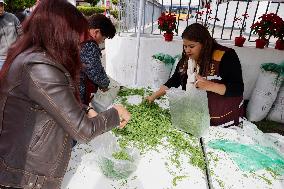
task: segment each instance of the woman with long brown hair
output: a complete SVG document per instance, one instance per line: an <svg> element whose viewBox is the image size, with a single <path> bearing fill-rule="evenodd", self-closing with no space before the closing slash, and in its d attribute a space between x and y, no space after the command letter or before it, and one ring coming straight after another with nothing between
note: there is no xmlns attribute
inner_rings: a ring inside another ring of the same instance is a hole
<svg viewBox="0 0 284 189"><path fill-rule="evenodd" d="M78 76L81 65L79 57L79 45L88 31L88 23L80 12L72 5L65 0L42 0L28 19L24 21L23 27L24 33L14 45L9 50L7 59L0 74L0 182L0 188L35 188L54 189L59 188L68 164L73 140L81 142L87 142L116 126L124 127L131 117L126 109L119 105L114 106L108 110L97 115L91 108L81 104L78 89Z"/></svg>
<svg viewBox="0 0 284 189"><path fill-rule="evenodd" d="M228 127L233 125L238 126L242 120L243 114L243 92L244 88L241 65L238 56L234 50L219 44L212 38L206 27L198 23L195 23L188 26L184 31L182 35L183 43L183 50L182 57L176 68L175 72L171 78L155 92L150 96L146 97L150 103L156 99L166 94L166 90L172 87L178 88L180 85L184 91L187 85L188 77L187 72L188 66L188 60L191 59L196 62L195 69L196 70L195 87L201 90L207 91L209 113L210 115L210 122L211 126L220 126Z"/></svg>

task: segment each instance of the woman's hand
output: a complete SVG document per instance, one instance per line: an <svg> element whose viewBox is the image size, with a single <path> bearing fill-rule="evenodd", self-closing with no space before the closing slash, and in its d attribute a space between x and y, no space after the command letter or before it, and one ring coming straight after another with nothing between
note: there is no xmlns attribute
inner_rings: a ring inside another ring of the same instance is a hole
<svg viewBox="0 0 284 189"><path fill-rule="evenodd" d="M147 96L146 99L148 102L149 103L153 103L155 99L155 98L151 96Z"/></svg>
<svg viewBox="0 0 284 189"><path fill-rule="evenodd" d="M162 85L159 89L159 90L155 92L151 95L146 97L146 99L149 103L153 103L155 100L156 99L166 94L166 90L170 89L166 86L164 85Z"/></svg>
<svg viewBox="0 0 284 189"><path fill-rule="evenodd" d="M89 110L88 111L87 117L88 116L90 118L92 118L98 115L98 113L92 109L91 109Z"/></svg>
<svg viewBox="0 0 284 189"><path fill-rule="evenodd" d="M201 76L200 75L196 75L196 80L195 84L194 84L196 88L203 90L208 91L213 82L209 81L205 79Z"/></svg>
<svg viewBox="0 0 284 189"><path fill-rule="evenodd" d="M124 128L125 126L129 121L131 117L131 114L121 105L114 105L113 108L115 108L118 112L120 119L120 123L119 128Z"/></svg>
<svg viewBox="0 0 284 189"><path fill-rule="evenodd" d="M209 91L216 93L220 95L224 95L226 91L226 87L225 85L220 83L216 83L212 81L207 80L200 76L201 75L196 75L196 78L195 87L202 90Z"/></svg>

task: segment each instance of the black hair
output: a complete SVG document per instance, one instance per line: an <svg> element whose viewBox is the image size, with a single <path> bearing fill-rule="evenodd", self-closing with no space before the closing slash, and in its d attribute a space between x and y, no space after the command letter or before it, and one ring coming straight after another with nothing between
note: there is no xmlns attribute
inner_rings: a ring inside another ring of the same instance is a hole
<svg viewBox="0 0 284 189"><path fill-rule="evenodd" d="M211 62L212 56L214 50L217 45L217 43L214 38L212 38L207 28L204 26L198 23L195 23L190 25L183 31L182 36L182 38L185 39L192 41L198 42L202 44L202 48L199 56L199 60L197 60L197 63L200 67L200 74L204 77L209 67Z"/></svg>
<svg viewBox="0 0 284 189"><path fill-rule="evenodd" d="M111 39L112 38L115 36L116 32L115 26L113 24L110 19L105 16L102 14L95 14L91 16L90 16L88 20L89 22L89 27L92 29L100 29L101 32L103 36L104 36Z"/></svg>

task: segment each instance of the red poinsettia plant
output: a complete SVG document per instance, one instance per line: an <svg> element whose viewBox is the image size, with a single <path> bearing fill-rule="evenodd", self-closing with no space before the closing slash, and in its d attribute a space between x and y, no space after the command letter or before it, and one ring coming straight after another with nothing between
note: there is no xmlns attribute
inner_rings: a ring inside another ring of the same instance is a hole
<svg viewBox="0 0 284 189"><path fill-rule="evenodd" d="M158 27L161 31L165 31L167 33L173 33L173 31L177 32L176 26L177 24L176 19L176 15L171 13L172 12L168 13L163 12L159 18L158 19Z"/></svg>
<svg viewBox="0 0 284 189"><path fill-rule="evenodd" d="M216 17L213 17L212 15L212 11L210 3L207 3L206 5L205 3L204 10L201 11L197 11L196 14L196 18L201 21L204 26L207 27L208 27L208 25L207 21L212 20L220 21L220 19Z"/></svg>
<svg viewBox="0 0 284 189"><path fill-rule="evenodd" d="M245 26L243 26L243 20L247 19L249 17L248 13L246 13L242 14L240 17L236 17L235 16L234 21L237 25L238 29L239 28L242 32Z"/></svg>
<svg viewBox="0 0 284 189"><path fill-rule="evenodd" d="M278 39L283 41L284 39L284 22L282 19L282 23L277 26L276 31L274 37L278 38Z"/></svg>
<svg viewBox="0 0 284 189"><path fill-rule="evenodd" d="M238 28L240 29L240 36L235 37L235 46L243 47L244 41L245 43L246 38L242 36L242 33L244 29L245 25L244 20L248 18L249 17L248 13L244 13L244 14L241 15L243 16L237 17L234 18L234 23L236 23Z"/></svg>
<svg viewBox="0 0 284 189"><path fill-rule="evenodd" d="M279 39L276 41L275 49L284 50L284 22L282 19L282 23L280 26L280 23L275 33L275 36L273 36Z"/></svg>
<svg viewBox="0 0 284 189"><path fill-rule="evenodd" d="M267 39L271 36L275 36L279 35L280 30L283 24L283 21L281 17L274 13L270 13L268 14L263 14L260 18L259 16L260 21L258 21L251 26L253 33L258 35L260 39Z"/></svg>

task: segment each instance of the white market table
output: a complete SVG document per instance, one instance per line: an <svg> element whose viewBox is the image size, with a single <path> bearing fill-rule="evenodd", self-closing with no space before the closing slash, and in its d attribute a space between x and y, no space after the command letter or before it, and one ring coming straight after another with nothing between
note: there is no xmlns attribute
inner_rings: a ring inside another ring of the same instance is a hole
<svg viewBox="0 0 284 189"><path fill-rule="evenodd" d="M168 163L169 154L166 148L160 148L159 152L155 151L147 151L140 159L137 170L126 179L120 180L113 180L103 175L95 160L97 155L96 151L102 143L102 138L110 132L96 138L88 144L79 144L74 147L66 174L63 180L61 189L77 189L81 188L88 189L187 189L191 188L196 189L209 189L206 174L200 168L192 166L188 161L187 156L182 156L181 166L178 170L175 166L167 166L164 164ZM275 176L266 170L260 170L253 172L245 172L240 169L227 153L208 147L207 144L211 141L223 139L237 142L244 145L257 144L272 147L280 153L284 158L284 137L280 135L271 135L262 133L255 125L245 120L243 128L232 128L210 127L208 132L204 137L206 156L208 160L208 167L210 175L209 185L215 189L244 189L248 188L267 189L284 189L284 175ZM180 176L179 180L176 176Z"/></svg>
<svg viewBox="0 0 284 189"><path fill-rule="evenodd" d="M104 176L95 161L96 151L95 149L99 146L100 136L88 144L79 144L74 148L69 166L62 185L62 189L76 189L80 188L89 189L112 189L116 188L135 189L162 189L173 188L175 184L174 178L168 171L165 165L168 154L166 149L159 149L159 153L155 151L150 151L143 155L139 163L137 170L126 180L113 180ZM176 176L187 176L187 177L176 181L176 185L175 188L184 189L188 189L188 186L198 189L206 189L207 185L206 176L201 169L194 167L188 163L184 156L182 164L182 171L177 170L173 167L174 171L176 172Z"/></svg>

